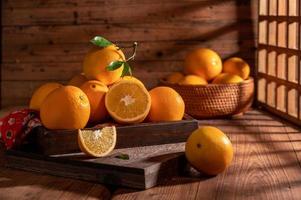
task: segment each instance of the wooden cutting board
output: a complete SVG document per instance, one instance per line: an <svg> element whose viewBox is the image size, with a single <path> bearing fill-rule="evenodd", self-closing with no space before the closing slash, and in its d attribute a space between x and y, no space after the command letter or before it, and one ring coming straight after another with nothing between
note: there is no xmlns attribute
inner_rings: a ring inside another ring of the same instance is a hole
<svg viewBox="0 0 301 200"><path fill-rule="evenodd" d="M45 155L22 150L11 150L6 152L6 166L13 168L59 176L79 179L106 184L142 189L150 188L158 184L171 177L179 174L186 164L184 153L184 143L176 143L174 144L167 144L151 146L117 149L115 149L108 157L100 158L94 158L88 157L81 153L65 154L50 156ZM121 155L125 154L129 156L128 160L117 158Z"/></svg>
<svg viewBox="0 0 301 200"><path fill-rule="evenodd" d="M185 115L183 120L171 122L144 123L128 125L116 125L117 135L117 139L116 148L125 148L134 147L155 145L177 143L181 142L185 142L188 137L192 132L198 128L198 121L194 119L187 115ZM64 154L69 153L80 152L79 146L77 142L78 130L48 130L43 127L39 127L34 131L33 145L37 145L38 150L45 155ZM96 130L99 128L89 128L88 129Z"/></svg>

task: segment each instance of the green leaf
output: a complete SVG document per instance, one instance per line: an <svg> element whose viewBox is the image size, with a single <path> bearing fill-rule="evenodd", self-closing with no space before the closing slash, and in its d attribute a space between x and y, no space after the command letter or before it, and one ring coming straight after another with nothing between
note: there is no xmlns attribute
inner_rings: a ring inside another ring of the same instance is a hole
<svg viewBox="0 0 301 200"><path fill-rule="evenodd" d="M109 71L113 71L121 67L125 62L123 61L113 61L105 68Z"/></svg>
<svg viewBox="0 0 301 200"><path fill-rule="evenodd" d="M129 160L129 155L127 154L121 154L114 157L117 158L125 160Z"/></svg>
<svg viewBox="0 0 301 200"><path fill-rule="evenodd" d="M123 77L127 75L132 75L132 73L130 65L126 62L125 61L124 66L121 77Z"/></svg>
<svg viewBox="0 0 301 200"><path fill-rule="evenodd" d="M91 43L92 43L97 46L102 47L106 47L113 44L113 43L106 39L100 36L95 36L92 40L91 38Z"/></svg>

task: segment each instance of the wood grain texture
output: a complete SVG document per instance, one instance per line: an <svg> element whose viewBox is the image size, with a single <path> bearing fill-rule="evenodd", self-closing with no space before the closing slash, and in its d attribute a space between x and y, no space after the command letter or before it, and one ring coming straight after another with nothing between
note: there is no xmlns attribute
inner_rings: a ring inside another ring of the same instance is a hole
<svg viewBox="0 0 301 200"><path fill-rule="evenodd" d="M190 133L198 128L198 122L194 119L189 119L186 114L183 120L175 122L147 123L134 124L134 125L121 126L117 125L116 129L117 135L116 148L126 148L148 146L164 144L170 144L174 143L185 142L188 137ZM40 152L45 155L62 154L78 152L82 152L79 148L78 141L78 130L48 130L43 127L39 127L32 134L36 136L36 139L33 140ZM97 128L91 128L93 129L100 130Z"/></svg>
<svg viewBox="0 0 301 200"><path fill-rule="evenodd" d="M134 75L142 79L149 88L154 87L158 83L157 79L165 76L172 71L180 71L183 66L183 60L187 52L198 47L208 47L216 50L225 58L236 55L245 58L253 67L255 54L254 49L256 37L254 33L256 18L256 1L232 0L221 1L217 0L182 0L178 1L168 0L125 0L121 1L115 0L49 0L45 1L39 0L3 0L2 5L2 57L3 61L1 70L3 83L1 84L2 106L21 105L27 104L34 89L44 82L51 81L59 81L65 83L72 76L80 72L83 57L90 47L88 41L95 35L102 35L119 44L126 44L136 41L140 42L136 59L132 64L135 68Z"/></svg>
<svg viewBox="0 0 301 200"><path fill-rule="evenodd" d="M40 175L27 172L19 171L5 168L1 167L0 180L0 199L43 199L47 200L56 199L99 199L106 200L110 199L111 194L109 190L105 187L99 184L95 184L87 182L71 179L54 177L45 175Z"/></svg>
<svg viewBox="0 0 301 200"><path fill-rule="evenodd" d="M140 189L147 189L155 186L174 176L179 174L186 162L183 153L185 143L175 143L173 144L155 145L153 146L116 149L107 156L100 158L92 158L87 156L83 153L61 154L50 156L44 156L35 152L32 153L27 150L8 150L5 157L6 161L5 166L7 167L46 174L84 180L94 182L117 186L121 186ZM121 159L117 157L122 154L129 155L129 159Z"/></svg>
<svg viewBox="0 0 301 200"><path fill-rule="evenodd" d="M169 181L162 185L145 191L138 191L121 188L116 190L113 195L113 199L211 199L300 199L301 184L300 177L301 173L300 166L300 129L293 128L288 124L261 111L251 111L244 115L233 119L223 120L205 120L199 121L200 125L212 125L218 127L226 133L230 138L234 146L235 154L233 162L229 168L223 173L215 177L207 177L189 168L186 177L175 177Z"/></svg>

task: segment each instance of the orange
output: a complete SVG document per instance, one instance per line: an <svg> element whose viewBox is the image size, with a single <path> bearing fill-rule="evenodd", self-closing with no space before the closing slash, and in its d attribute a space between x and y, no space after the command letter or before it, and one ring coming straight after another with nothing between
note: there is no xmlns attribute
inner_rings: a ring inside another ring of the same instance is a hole
<svg viewBox="0 0 301 200"><path fill-rule="evenodd" d="M213 79L222 72L222 61L219 55L214 51L210 49L204 48L200 48L191 52L186 56L185 61L184 67L187 74L194 74L202 77L208 81L212 80Z"/></svg>
<svg viewBox="0 0 301 200"><path fill-rule="evenodd" d="M89 121L93 123L95 122L99 122L105 119L107 115L107 111L105 107L105 95L108 91L108 87L104 84L99 81L93 80L92 80L85 82L80 88L87 96L90 103L90 117Z"/></svg>
<svg viewBox="0 0 301 200"><path fill-rule="evenodd" d="M108 111L112 118L116 120L117 122L125 124L136 123L142 122L146 117L150 109L151 104L151 100L150 96L148 92L144 86L134 81L123 80L116 83L110 87L106 95L105 102L106 107Z"/></svg>
<svg viewBox="0 0 301 200"><path fill-rule="evenodd" d="M221 74L214 79L212 83L215 84L223 84L238 83L243 82L243 80L240 76L226 73L223 73Z"/></svg>
<svg viewBox="0 0 301 200"><path fill-rule="evenodd" d="M199 76L193 75L186 75L180 82L179 80L179 84L182 85L206 85L208 84L206 80L203 78Z"/></svg>
<svg viewBox="0 0 301 200"><path fill-rule="evenodd" d="M246 79L249 77L250 71L250 67L247 62L240 58L236 57L234 57L227 59L223 64L223 72L232 74L237 75L244 79Z"/></svg>
<svg viewBox="0 0 301 200"><path fill-rule="evenodd" d="M121 80L128 80L133 81L140 84L144 86L144 85L140 80L133 76L125 76L120 79Z"/></svg>
<svg viewBox="0 0 301 200"><path fill-rule="evenodd" d="M214 127L210 126L203 126L192 133L189 137L186 142L185 149L185 154L187 159L191 165L199 171L203 172L209 175L215 175L224 171L230 164L233 158L233 148L231 142L227 136L220 130Z"/></svg>
<svg viewBox="0 0 301 200"><path fill-rule="evenodd" d="M152 102L150 111L148 117L149 120L153 122L166 121L173 121L182 120L182 119L184 115L185 105L183 100L181 96L173 89L169 87L156 87L150 91L151 100Z"/></svg>
<svg viewBox="0 0 301 200"><path fill-rule="evenodd" d="M184 75L182 73L178 72L175 72L171 74L166 77L166 81L172 84L176 84L177 83L184 78Z"/></svg>
<svg viewBox="0 0 301 200"><path fill-rule="evenodd" d="M31 109L39 111L41 106L41 105L45 99L48 94L54 90L62 86L61 84L52 82L54 83L48 83L44 84L34 91L34 92L31 98L29 108L30 106L30 110Z"/></svg>
<svg viewBox="0 0 301 200"><path fill-rule="evenodd" d="M93 130L79 130L78 133L78 143L81 150L88 155L96 157L102 157L108 155L114 148L116 144L116 137L117 139L116 132L116 128L113 126L109 127L105 127L101 129Z"/></svg>
<svg viewBox="0 0 301 200"><path fill-rule="evenodd" d="M68 83L68 85L77 86L75 87L80 87L84 82L88 81L88 80L84 74L82 73L80 74L78 74L72 77L71 79Z"/></svg>
<svg viewBox="0 0 301 200"><path fill-rule="evenodd" d="M88 79L93 79L98 80L102 82L107 85L111 84L119 80L122 74L123 68L123 66L113 71L109 71L108 72L107 67L111 62L116 61L124 61L125 59L123 52L114 45L109 46L101 49L97 48L91 51L85 56L83 64L83 71L85 75Z"/></svg>
<svg viewBox="0 0 301 200"><path fill-rule="evenodd" d="M40 115L42 123L46 128L51 129L80 129L85 127L89 119L90 113L90 106L88 98L82 90L77 87L73 86L63 86L56 89L48 95L42 104L40 111Z"/></svg>

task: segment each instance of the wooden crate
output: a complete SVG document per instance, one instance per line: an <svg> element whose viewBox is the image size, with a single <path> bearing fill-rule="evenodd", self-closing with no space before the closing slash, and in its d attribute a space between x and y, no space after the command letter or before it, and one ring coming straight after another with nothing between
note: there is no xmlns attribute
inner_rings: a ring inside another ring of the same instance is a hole
<svg viewBox="0 0 301 200"><path fill-rule="evenodd" d="M256 71L257 73L257 93L258 105L268 110L273 113L282 117L298 125L301 125L301 59L301 28L301 4L300 0L259 0L258 45L258 66Z"/></svg>
<svg viewBox="0 0 301 200"><path fill-rule="evenodd" d="M117 133L117 139L116 148L125 148L134 147L149 146L154 145L176 143L181 142L185 142L188 137L192 132L198 128L198 121L194 119L187 115L185 115L184 119L180 121L172 122L146 123L134 124L135 125L118 126L116 127ZM45 155L62 154L77 152L80 152L79 146L77 141L78 134L78 130L48 130L43 127L40 127L35 130L34 136L37 136L33 139L33 143L38 145L37 147L40 152Z"/></svg>

